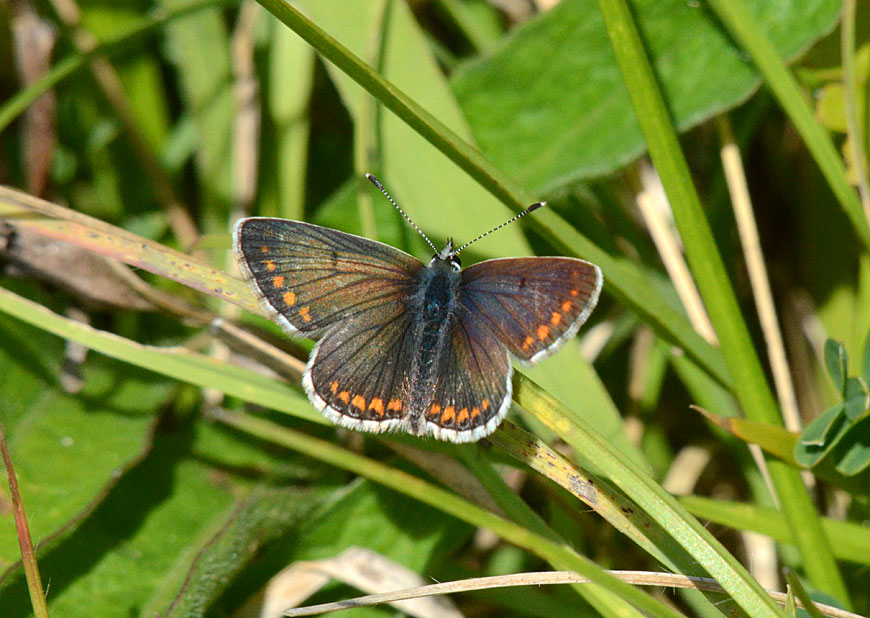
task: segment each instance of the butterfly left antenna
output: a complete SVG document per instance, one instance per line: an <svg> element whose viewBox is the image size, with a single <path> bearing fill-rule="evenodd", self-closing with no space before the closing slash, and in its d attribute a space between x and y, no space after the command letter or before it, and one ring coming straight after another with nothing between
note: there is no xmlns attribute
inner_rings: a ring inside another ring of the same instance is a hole
<svg viewBox="0 0 870 618"><path fill-rule="evenodd" d="M438 250L432 242L395 201L386 190L379 180L373 175L367 172L366 176L386 197L395 207L400 213L410 224L424 239L437 254Z"/></svg>
<svg viewBox="0 0 870 618"><path fill-rule="evenodd" d="M492 233L512 223L530 213L546 205L546 201L544 201L533 204L507 221L496 227L482 234L470 241L462 245L454 251L454 255L458 255L462 250L473 243L478 241Z"/></svg>

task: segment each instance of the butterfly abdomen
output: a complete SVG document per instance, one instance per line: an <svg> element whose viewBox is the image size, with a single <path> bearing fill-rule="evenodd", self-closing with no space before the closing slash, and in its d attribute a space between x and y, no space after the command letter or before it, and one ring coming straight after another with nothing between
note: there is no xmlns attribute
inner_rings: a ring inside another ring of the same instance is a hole
<svg viewBox="0 0 870 618"><path fill-rule="evenodd" d="M458 288L460 279L459 273L451 268L447 262L436 260L420 272L418 292L412 296L409 309L416 317L410 322L415 325L410 337L415 351L415 361L408 375L408 393L411 404L407 421L409 432L423 433L424 413L431 403L436 383L438 365L449 336L452 322L456 317L456 308Z"/></svg>

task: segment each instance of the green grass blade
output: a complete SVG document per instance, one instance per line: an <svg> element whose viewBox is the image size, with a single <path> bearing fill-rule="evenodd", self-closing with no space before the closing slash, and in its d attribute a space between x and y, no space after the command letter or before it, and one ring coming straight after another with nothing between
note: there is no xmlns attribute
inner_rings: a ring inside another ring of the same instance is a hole
<svg viewBox="0 0 870 618"><path fill-rule="evenodd" d="M447 491L402 471L341 448L332 444L251 416L224 413L220 420L260 438L286 447L321 461L347 470L414 498L473 525L490 529L506 540L539 556L558 569L568 569L589 577L593 582L618 595L638 608L655 616L679 617L679 613L633 587L611 577L589 560L575 553L568 547L531 531L477 506Z"/></svg>
<svg viewBox="0 0 870 618"><path fill-rule="evenodd" d="M463 449L460 454L466 465L483 485L509 519L542 536L563 544L567 542L547 526L546 522L508 486L492 465L483 456L479 449ZM630 605L611 593L596 586L589 587L575 584L574 589L603 616L615 615L631 616L642 618L642 614Z"/></svg>
<svg viewBox="0 0 870 618"><path fill-rule="evenodd" d="M779 542L794 544L790 529L783 515L778 511L749 504L716 500L700 496L684 496L679 501L699 519L741 530L747 530L768 536ZM830 538L837 559L863 564L870 564L870 529L860 524L826 518L822 518L821 523L826 535Z"/></svg>
<svg viewBox="0 0 870 618"><path fill-rule="evenodd" d="M660 175L672 207L676 223L684 244L689 264L718 337L725 360L737 388L735 394L748 418L773 425L783 425L777 406L771 393L709 226L707 222L668 112L626 0L599 0L613 47L653 161ZM798 472L775 460L768 460L768 467L781 504L794 532L809 575L816 586L847 602L848 595L828 542L817 521L815 510Z"/></svg>
<svg viewBox="0 0 870 618"><path fill-rule="evenodd" d="M754 617L782 617L779 608L758 583L732 555L693 517L669 494L638 466L624 457L581 419L573 418L564 407L524 376L516 376L514 394L515 400L572 446L578 458L584 459L585 465L600 471L601 475L621 490L662 527L707 571L748 614Z"/></svg>
<svg viewBox="0 0 870 618"><path fill-rule="evenodd" d="M758 26L743 0L709 0L709 4L731 34L750 55L763 76L768 87L773 93L801 136L832 190L852 223L859 238L870 250L870 225L864 215L859 198L847 180L845 167L830 138L816 121L803 93L769 40Z"/></svg>
<svg viewBox="0 0 870 618"><path fill-rule="evenodd" d="M222 298L254 313L261 313L259 303L245 283L186 255L127 231L88 216L34 197L20 191L0 185L0 217L7 218L18 226L24 226L42 235L75 245L85 249L168 278L203 292Z"/></svg>
<svg viewBox="0 0 870 618"><path fill-rule="evenodd" d="M164 348L142 345L111 333L97 330L90 326L58 315L39 304L19 296L0 287L0 311L59 336L82 344L95 351L105 355L175 379L179 379L197 386L218 389L227 394L272 409L287 413L295 417L320 424L328 424L324 418L312 408L307 399L299 390L246 369L224 363L183 348Z"/></svg>

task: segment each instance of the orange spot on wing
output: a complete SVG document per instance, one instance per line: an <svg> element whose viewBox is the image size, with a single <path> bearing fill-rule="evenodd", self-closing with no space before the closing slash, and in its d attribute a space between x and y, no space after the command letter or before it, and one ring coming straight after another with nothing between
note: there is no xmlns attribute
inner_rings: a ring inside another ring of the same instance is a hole
<svg viewBox="0 0 870 618"><path fill-rule="evenodd" d="M372 399L369 405L369 410L374 410L379 416L384 417L384 407L382 399L377 397Z"/></svg>
<svg viewBox="0 0 870 618"><path fill-rule="evenodd" d="M273 276L272 283L275 288L279 288L283 286L285 280L285 276L278 275L274 277Z"/></svg>
<svg viewBox="0 0 870 618"><path fill-rule="evenodd" d="M273 272L276 268L276 264L272 261L268 260L264 262L266 267L268 271Z"/></svg>
<svg viewBox="0 0 870 618"><path fill-rule="evenodd" d="M563 312L567 313L571 310L572 306L572 302L570 301L566 301L562 303L561 308Z"/></svg>
<svg viewBox="0 0 870 618"><path fill-rule="evenodd" d="M573 289L569 292L572 297L576 297L579 295L579 291L577 289Z"/></svg>
<svg viewBox="0 0 870 618"><path fill-rule="evenodd" d="M305 322L310 322L312 318L310 314L309 313L309 307L305 306L299 310L299 314Z"/></svg>
<svg viewBox="0 0 870 618"><path fill-rule="evenodd" d="M337 381L333 381L330 386L331 391L332 393L336 393L338 389L338 385L339 386Z"/></svg>
<svg viewBox="0 0 870 618"><path fill-rule="evenodd" d="M458 423L462 423L468 420L469 416L469 412L467 408L462 408L459 412L457 416L457 421Z"/></svg>
<svg viewBox="0 0 870 618"><path fill-rule="evenodd" d="M522 345L522 350L525 351L529 349L530 347L534 342L534 338L530 336L527 336Z"/></svg>
<svg viewBox="0 0 870 618"><path fill-rule="evenodd" d="M484 413L489 407L491 403L486 398L482 401L481 405L481 409Z"/></svg>
<svg viewBox="0 0 870 618"><path fill-rule="evenodd" d="M549 336L550 328L546 325L540 325L537 331L537 335L540 340L543 341Z"/></svg>
<svg viewBox="0 0 870 618"><path fill-rule="evenodd" d="M434 403L433 403L430 408L429 413L430 416L437 416L440 412L442 408L440 404Z"/></svg>
<svg viewBox="0 0 870 618"><path fill-rule="evenodd" d="M444 411L441 417L441 424L446 425L453 422L456 416L455 412L455 408L452 406L448 406Z"/></svg>
<svg viewBox="0 0 870 618"><path fill-rule="evenodd" d="M269 252L270 251L268 246L263 245L260 249L263 254L268 254Z"/></svg>
<svg viewBox="0 0 870 618"><path fill-rule="evenodd" d="M292 306L296 302L296 297L295 293L291 292L285 292L283 295L283 299L284 303L288 306Z"/></svg>
<svg viewBox="0 0 870 618"><path fill-rule="evenodd" d="M346 404L350 403L350 395L348 391L343 391L338 394L338 398Z"/></svg>
<svg viewBox="0 0 870 618"><path fill-rule="evenodd" d="M473 407L470 414L472 420L476 419L481 413L479 408L475 406L476 407Z"/></svg>
<svg viewBox="0 0 870 618"><path fill-rule="evenodd" d="M550 323L554 326L558 325L561 322L562 316L561 314L557 312L553 312L550 319Z"/></svg>
<svg viewBox="0 0 870 618"><path fill-rule="evenodd" d="M360 395L355 395L352 400L352 405L356 407L361 411L365 411L366 406L366 402L365 398Z"/></svg>
<svg viewBox="0 0 870 618"><path fill-rule="evenodd" d="M387 411L400 411L402 408L402 402L397 399L391 399L387 406Z"/></svg>

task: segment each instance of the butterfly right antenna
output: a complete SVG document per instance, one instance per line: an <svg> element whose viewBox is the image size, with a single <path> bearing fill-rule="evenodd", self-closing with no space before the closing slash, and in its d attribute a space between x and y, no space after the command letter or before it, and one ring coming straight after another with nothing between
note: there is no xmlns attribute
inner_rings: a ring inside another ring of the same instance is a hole
<svg viewBox="0 0 870 618"><path fill-rule="evenodd" d="M437 255L438 250L428 237L423 232L402 209L390 195L378 179L373 175L367 172L366 176L386 197L395 207L400 213L410 224L424 239Z"/></svg>
<svg viewBox="0 0 870 618"><path fill-rule="evenodd" d="M544 201L533 204L507 221L480 235L472 240L467 242L454 251L454 255L458 255L463 249L502 228L512 223L530 213L546 205Z"/></svg>

